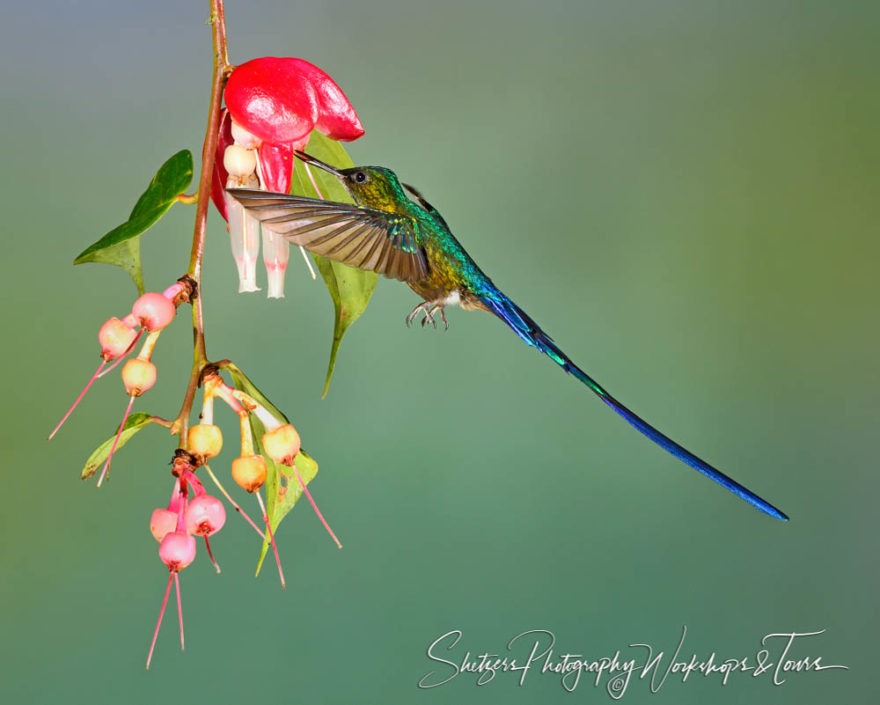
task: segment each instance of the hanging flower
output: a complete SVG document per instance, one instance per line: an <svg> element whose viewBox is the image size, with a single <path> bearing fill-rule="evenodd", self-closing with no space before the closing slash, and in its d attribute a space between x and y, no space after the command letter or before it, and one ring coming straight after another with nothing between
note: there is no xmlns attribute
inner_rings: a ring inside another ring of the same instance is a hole
<svg viewBox="0 0 880 705"><path fill-rule="evenodd" d="M351 141L363 135L364 130L351 104L334 80L318 67L300 58L263 57L241 64L230 74L225 91L226 110L223 115L215 162L212 197L216 206L229 225L233 254L239 273L239 291L257 291L255 271L259 248L259 223L246 216L240 204L226 195L225 189L229 187L259 188L277 192L289 192L294 164L294 149L305 149L313 128L334 140ZM274 233L262 232L263 258L267 273L269 298L284 297L284 275L289 257L289 241Z"/></svg>

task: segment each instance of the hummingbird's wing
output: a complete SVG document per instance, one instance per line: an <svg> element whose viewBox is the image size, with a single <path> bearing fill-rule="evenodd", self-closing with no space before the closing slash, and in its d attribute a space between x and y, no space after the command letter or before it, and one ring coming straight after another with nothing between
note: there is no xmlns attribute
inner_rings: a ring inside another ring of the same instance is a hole
<svg viewBox="0 0 880 705"><path fill-rule="evenodd" d="M228 193L241 203L248 213L262 222L264 228L283 236L295 245L304 247L314 253L356 268L373 271L391 278L409 282L419 281L428 276L427 258L417 239L417 225L414 219L407 216L348 204L250 189L228 189Z"/></svg>

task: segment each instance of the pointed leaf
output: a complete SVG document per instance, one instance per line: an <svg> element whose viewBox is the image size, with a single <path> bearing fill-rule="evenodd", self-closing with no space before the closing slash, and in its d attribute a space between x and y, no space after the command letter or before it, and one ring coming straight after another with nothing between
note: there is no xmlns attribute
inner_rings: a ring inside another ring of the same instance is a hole
<svg viewBox="0 0 880 705"><path fill-rule="evenodd" d="M228 360L224 360L217 364L219 368L229 372L235 388L246 393L268 410L272 415L288 424L290 422L287 418L261 391L245 374L238 366Z"/></svg>
<svg viewBox="0 0 880 705"><path fill-rule="evenodd" d="M276 463L264 454L262 442L255 440L255 451L264 455L268 469L267 479L265 484L266 498L266 507L273 535L277 533L277 529L284 517L292 510L303 494L302 488L292 467ZM300 450L295 459L295 465L306 484L310 483L318 473L318 464L305 451ZM261 548L256 567L256 573L258 576L270 545L268 534ZM255 438L261 438L265 429L254 416L251 425Z"/></svg>
<svg viewBox="0 0 880 705"><path fill-rule="evenodd" d="M144 291L140 254L140 235L160 219L175 202L178 196L186 191L192 181L193 171L192 154L187 150L182 150L167 160L156 173L144 193L140 196L127 221L112 230L77 256L73 263L98 262L116 265L128 272L140 292Z"/></svg>
<svg viewBox="0 0 880 705"><path fill-rule="evenodd" d="M314 255L316 263L333 301L335 310L334 332L325 384L322 397L327 394L334 369L340 344L347 330L365 311L378 280L377 273L360 270ZM293 174L292 193L312 197L318 197L309 175L313 177L325 199L343 202L352 202L351 198L336 178L319 169L309 168L303 163L299 163ZM315 131L311 135L307 150L313 156L332 165L342 168L353 166L353 162L339 143Z"/></svg>
<svg viewBox="0 0 880 705"><path fill-rule="evenodd" d="M116 436L116 431L108 439L99 445L87 460L80 476L84 480L95 474L97 468L101 467L106 460L111 450ZM138 412L130 415L125 424L116 449L118 451L123 446L137 433L153 421L153 415L146 413Z"/></svg>
<svg viewBox="0 0 880 705"><path fill-rule="evenodd" d="M266 459L268 473L265 485L266 497L266 508L273 534L285 516L291 511L304 492L292 468L275 462L265 454L262 442L265 427L255 414L249 414L249 422L254 439L255 451ZM248 394L277 418L289 423L287 417L271 403L268 399L237 366L226 360L218 366L230 373L235 388ZM300 450L295 460L295 464L306 485L315 477L318 471L318 464L305 451ZM266 535L258 560L256 572L259 573L270 543Z"/></svg>

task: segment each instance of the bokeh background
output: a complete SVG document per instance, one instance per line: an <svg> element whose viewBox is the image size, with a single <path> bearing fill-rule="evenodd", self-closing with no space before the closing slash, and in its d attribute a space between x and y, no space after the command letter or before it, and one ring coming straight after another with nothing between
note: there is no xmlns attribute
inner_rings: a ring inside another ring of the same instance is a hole
<svg viewBox="0 0 880 705"><path fill-rule="evenodd" d="M272 54L306 56L336 77L359 111L368 134L349 149L356 162L386 164L427 193L483 268L548 330L571 356L649 420L791 514L789 525L766 518L643 440L588 393L487 316L453 311L449 333L405 329L402 319L416 301L405 286L384 281L343 347L331 394L319 399L333 320L328 296L294 257L285 301L239 294L224 228L213 213L204 286L210 356L233 358L295 421L322 470L312 489L346 547L337 552L306 505L297 508L278 532L290 586L282 593L271 567L254 580L257 543L235 515L215 541L221 576L202 557L182 575L188 651L179 653L171 611L150 673L142 667L167 576L147 527L150 510L168 500L171 438L148 429L117 456L112 482L100 490L78 479L83 459L117 424L126 399L116 378L100 383L51 445L44 437L95 366L99 323L127 311L135 290L122 271L101 265L70 266L77 252L123 219L159 163L182 147L198 153L206 115L211 61L206 2L43 2L7 8L0 31L5 139L1 196L4 216L2 390L3 510L0 514L0 701L7 703L309 702L459 703L609 702L586 679L572 696L551 676L529 678L523 688L509 675L479 689L470 675L428 692L415 685L430 668L426 645L449 629L465 632L460 650L503 652L507 639L527 629L552 629L562 650L599 657L642 641L670 654L687 625L686 656L753 657L765 633L828 630L794 650L850 669L794 675L782 687L760 678L670 680L653 696L644 681L633 681L624 701L691 703L876 703L878 630L877 479L880 382L878 371L880 93L877 89L880 12L873 2L399 2L228 2L231 60ZM147 285L158 289L184 272L194 210L178 205L143 241ZM137 407L173 416L189 369L189 327L182 319L163 336L157 354L161 382ZM214 466L225 475L231 449Z"/></svg>

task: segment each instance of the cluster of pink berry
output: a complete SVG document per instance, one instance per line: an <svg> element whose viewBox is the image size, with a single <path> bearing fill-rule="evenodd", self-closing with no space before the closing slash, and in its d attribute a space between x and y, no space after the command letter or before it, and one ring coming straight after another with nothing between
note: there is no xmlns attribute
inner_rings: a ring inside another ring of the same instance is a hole
<svg viewBox="0 0 880 705"><path fill-rule="evenodd" d="M262 57L239 65L230 76L224 92L227 109L223 113L212 184L212 197L219 212L228 221L234 260L239 272L239 292L259 291L256 281L256 264L260 248L260 223L246 216L240 204L226 194L225 189L233 187L257 188L284 193L289 193L294 165L294 151L306 147L313 129L337 141L351 141L363 135L364 130L351 104L334 80L318 67L302 59L290 57ZM262 233L263 259L267 274L269 299L284 297L284 277L289 258L289 241L274 233L266 231ZM311 172L305 168L316 190L320 194ZM311 270L311 263L303 251L306 262Z"/></svg>
<svg viewBox="0 0 880 705"><path fill-rule="evenodd" d="M226 520L225 509L221 501L207 493L195 474L186 452L179 450L173 462L175 482L170 501L166 509L158 508L153 511L150 521L150 530L159 544L159 557L169 569L169 578L147 659L147 669L149 667L173 582L176 588L181 644L184 649L184 637L179 572L192 563L196 555L196 536L204 536L208 555L219 574L220 568L213 556L208 538L222 528ZM186 500L190 491L195 495L190 501Z"/></svg>
<svg viewBox="0 0 880 705"><path fill-rule="evenodd" d="M184 277L161 293L148 292L139 297L133 304L131 312L121 319L114 317L107 320L100 328L98 335L101 352L101 362L95 372L50 435L51 440L85 395L95 380L107 374L129 354L146 331L147 336L137 356L127 361L123 367L121 376L129 401L112 446L103 467L97 485L101 486L109 470L111 460L133 406L134 400L152 388L157 380L157 368L150 360L161 331L172 322L179 304L190 301L195 285L188 277Z"/></svg>
<svg viewBox="0 0 880 705"><path fill-rule="evenodd" d="M138 297L127 316L107 320L98 331L101 363L49 437L54 437L95 381L123 363L143 336L141 350L125 362L121 375L129 401L116 434L94 453L95 462L83 474L87 477L104 461L97 486L105 482L115 450L146 420L168 427L182 438L172 461L173 488L169 504L152 511L149 528L159 544L159 556L170 572L147 660L149 668L172 585L176 587L181 646L184 642L179 573L195 560L198 536L204 537L206 552L217 573L221 572L208 539L224 526L227 515L221 500L208 494L196 473L203 468L220 492L264 541L264 553L271 544L282 586L286 584L272 528L301 495L305 495L337 546L342 546L315 503L304 478L295 463L298 456L314 466L314 462L302 453L299 433L248 381L244 386L260 398L225 383L220 372L231 371L236 385L241 384L233 365L207 363L201 347L202 368L193 371L180 415L173 422L145 414L130 415L135 399L155 386L158 372L151 359L161 331L171 323L181 302L199 305L197 287L198 269L191 264L190 273L162 292L150 292ZM240 204L225 193L231 185L288 192L292 182L295 150L305 148L313 129L334 140L354 140L364 133L355 111L337 84L324 71L302 59L266 57L237 66L230 74L224 92L226 107L221 113L210 195L228 224L242 291L257 291L255 268L260 246L260 223L245 216ZM214 399L220 399L239 417L241 432L240 454L230 463L233 480L256 499L263 522L254 522L224 488L207 464L221 452L224 437L213 419ZM261 234L270 297L282 297L289 242L272 233ZM188 419L198 382L204 391L200 422L189 428ZM265 484L267 501L260 494ZM127 423L135 430L126 433Z"/></svg>
<svg viewBox="0 0 880 705"><path fill-rule="evenodd" d="M203 402L200 423L191 427L187 434L187 450L178 449L173 462L174 487L170 503L166 509L158 508L153 511L150 526L154 537L160 542L159 556L171 572L147 660L149 666L173 581L176 586L181 639L183 648L183 627L179 581L179 572L194 560L196 551L195 536L204 536L208 557L219 574L220 568L213 555L208 537L220 530L225 522L225 511L221 502L207 493L195 474L196 470L203 467L219 490L262 539L269 537L283 588L285 580L270 518L260 492L269 475L267 459L291 469L302 491L306 495L324 526L340 549L341 544L321 513L295 463L301 448L301 439L294 426L284 419L280 419L250 395L226 385L215 366L207 366L202 378ZM214 399L222 400L239 416L241 431L240 455L231 462L231 475L238 486L256 497L264 528L257 525L225 489L207 463L219 454L223 446L222 430L214 423ZM259 440L264 454L256 453L250 414L255 416L265 430ZM288 488L282 487L279 491L282 495ZM187 501L189 491L194 498Z"/></svg>

